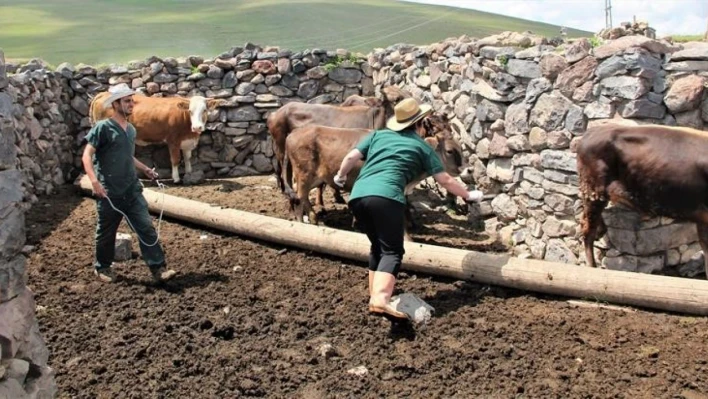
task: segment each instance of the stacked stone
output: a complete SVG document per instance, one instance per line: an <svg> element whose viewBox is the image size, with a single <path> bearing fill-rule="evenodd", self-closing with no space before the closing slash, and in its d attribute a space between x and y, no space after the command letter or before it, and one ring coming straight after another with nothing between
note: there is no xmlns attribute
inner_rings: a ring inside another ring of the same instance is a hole
<svg viewBox="0 0 708 399"><path fill-rule="evenodd" d="M16 166L17 150L14 144L16 130L9 85L5 65L3 52L0 50L0 145L0 225L0 397L17 398L47 398L54 397L56 393L53 370L47 366L49 354L40 334L35 313L35 306L33 294L26 286L25 257L22 252L25 241L25 232L22 173Z"/></svg>
<svg viewBox="0 0 708 399"><path fill-rule="evenodd" d="M227 100L226 105L209 114L208 132L201 136L193 169L203 171L207 177L254 175L273 171L273 155L272 144L265 122L270 112L291 101L320 104L338 103L351 94L374 95L374 89L369 66L346 50L330 51L315 49L295 53L274 47L264 48L248 43L244 46L234 47L211 60L196 56L181 58L165 58L151 57L145 60L129 62L127 66L112 65L99 68L83 65L61 64L57 69L69 82L72 108L76 112L72 121L81 127L77 140L84 138L90 126L88 116L89 97L118 83L126 83L136 90L151 96L192 96L196 95ZM138 148L138 156L157 161L159 172L169 173L169 156L165 147ZM75 167L80 167L78 158Z"/></svg>
<svg viewBox="0 0 708 399"><path fill-rule="evenodd" d="M585 263L579 227L582 205L579 196L575 151L580 138L588 127L611 120L619 123L679 125L702 128L704 121L703 63L708 55L700 45L681 47L640 36L625 36L596 47L586 38L556 45L529 33L521 34L509 32L478 40L465 37L453 38L425 47L398 45L374 51L369 57L376 86L399 85L420 99L432 103L435 109L451 118L454 131L462 143L478 185L486 192L496 194L493 200L481 204L480 209L488 229L498 233L501 242L517 255L574 264ZM639 215L611 207L603 214L609 228L607 236L597 244L596 254L608 268L652 273L676 265L681 274L690 275L699 257L695 228L666 219L638 222Z"/></svg>

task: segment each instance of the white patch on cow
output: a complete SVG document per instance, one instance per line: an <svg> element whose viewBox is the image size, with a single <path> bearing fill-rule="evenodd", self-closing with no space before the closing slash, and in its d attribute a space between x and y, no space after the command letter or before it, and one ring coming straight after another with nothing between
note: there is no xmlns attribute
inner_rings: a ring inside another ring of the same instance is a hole
<svg viewBox="0 0 708 399"><path fill-rule="evenodd" d="M150 145L150 143L143 140L140 140L136 139L135 142L136 145L141 146L146 146Z"/></svg>
<svg viewBox="0 0 708 399"><path fill-rule="evenodd" d="M180 147L183 151L189 151L193 150L197 147L198 141L198 139L188 139L190 140L185 140L181 142Z"/></svg>
<svg viewBox="0 0 708 399"><path fill-rule="evenodd" d="M180 180L179 175L178 166L176 165L172 165L172 174L173 182L175 183L179 183Z"/></svg>
<svg viewBox="0 0 708 399"><path fill-rule="evenodd" d="M200 133L204 131L207 119L207 101L205 97L199 96L192 96L190 99L189 108L192 132L196 133Z"/></svg>

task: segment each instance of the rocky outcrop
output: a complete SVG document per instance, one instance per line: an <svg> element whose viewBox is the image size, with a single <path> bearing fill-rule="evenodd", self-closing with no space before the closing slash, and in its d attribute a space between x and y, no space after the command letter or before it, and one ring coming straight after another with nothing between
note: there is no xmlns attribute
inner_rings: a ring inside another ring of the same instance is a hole
<svg viewBox="0 0 708 399"><path fill-rule="evenodd" d="M23 201L26 193L23 189L23 174L18 168L18 158L23 156L22 149L16 148L14 141L16 132L15 119L7 77L4 71L4 56L0 51L0 144L0 225L0 397L15 398L53 398L56 393L53 370L48 365L48 350L40 334L35 312L34 295L26 285L25 257L22 252L25 241L24 212L29 204Z"/></svg>

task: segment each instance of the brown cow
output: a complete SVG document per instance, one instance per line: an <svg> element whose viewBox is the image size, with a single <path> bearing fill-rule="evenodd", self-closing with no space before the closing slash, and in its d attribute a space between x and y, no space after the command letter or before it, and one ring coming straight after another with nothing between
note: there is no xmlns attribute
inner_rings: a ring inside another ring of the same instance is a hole
<svg viewBox="0 0 708 399"><path fill-rule="evenodd" d="M286 104L270 115L267 120L268 130L273 139L273 146L276 159L275 175L279 187L284 193L284 188L282 176L282 168L286 138L294 129L310 125L319 125L332 127L351 128L379 129L385 126L387 118L393 115L393 102L411 94L395 86L383 88L383 99L378 101L374 98L355 95L349 97L345 100L346 106L327 105L292 102ZM322 206L322 191L320 190L317 198L318 204Z"/></svg>
<svg viewBox="0 0 708 399"><path fill-rule="evenodd" d="M180 149L184 153L185 167L185 173L192 173L191 154L198 144L200 134L204 131L207 118L207 112L224 103L224 100L210 99L200 96L194 96L189 98L175 97L150 97L143 95L137 94L133 96L134 102L133 112L128 119L134 126L137 132L136 144L142 146L166 143L169 149L172 168L172 177L175 184L180 181L178 169L180 161ZM113 116L112 108L105 109L102 102L109 96L109 92L101 92L91 101L89 114L92 125L99 120Z"/></svg>
<svg viewBox="0 0 708 399"><path fill-rule="evenodd" d="M707 276L708 269L708 132L687 128L654 125L626 126L607 124L588 129L584 134L577 149L577 168L580 179L580 189L584 207L582 225L586 258L589 266L596 267L593 251L593 242L607 231L601 213L609 201L626 206L638 212L653 216L663 216L696 223L700 243L703 250Z"/></svg>
<svg viewBox="0 0 708 399"><path fill-rule="evenodd" d="M284 163L282 172L286 193L289 197L291 206L297 220L302 222L305 212L309 217L310 221L317 224L317 219L309 200L309 193L312 188L324 183L334 188L333 178L347 153L357 145L363 137L372 132L372 129L354 129L336 128L314 125L295 129L286 140ZM433 114L425 119L426 136L425 141L433 147L442 161L446 171L453 177L468 172L467 164L463 160L461 147L452 135L442 116ZM357 166L350 172L344 190L349 192L364 162L359 162ZM407 196L425 176L423 175L407 185L405 192ZM291 188L292 180L289 176L294 176L297 183L297 195ZM406 219L411 221L410 207L407 206ZM292 173L287 172L292 167Z"/></svg>

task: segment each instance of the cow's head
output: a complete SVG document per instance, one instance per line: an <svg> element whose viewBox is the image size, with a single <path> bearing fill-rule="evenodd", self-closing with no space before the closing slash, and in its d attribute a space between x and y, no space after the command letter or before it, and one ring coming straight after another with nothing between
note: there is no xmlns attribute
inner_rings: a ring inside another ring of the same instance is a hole
<svg viewBox="0 0 708 399"><path fill-rule="evenodd" d="M454 177L460 176L465 182L472 173L463 155L462 148L460 144L453 136L450 124L443 116L433 112L421 121L418 133L436 152L440 157L447 173Z"/></svg>
<svg viewBox="0 0 708 399"><path fill-rule="evenodd" d="M178 108L189 112L191 125L191 129L193 133L201 134L205 130L205 126L207 121L207 113L215 108L224 104L226 100L218 99L210 99L200 96L192 96L189 100L189 102L182 102L178 103Z"/></svg>

